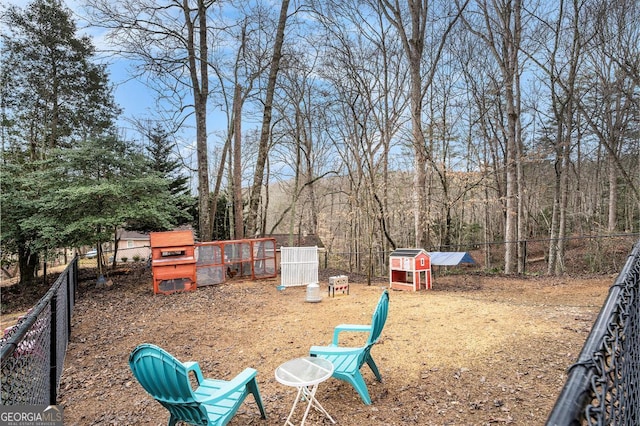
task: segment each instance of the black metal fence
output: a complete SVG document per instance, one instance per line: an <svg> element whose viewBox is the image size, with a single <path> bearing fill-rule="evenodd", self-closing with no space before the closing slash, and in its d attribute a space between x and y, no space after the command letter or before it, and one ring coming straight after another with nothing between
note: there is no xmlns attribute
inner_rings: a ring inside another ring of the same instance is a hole
<svg viewBox="0 0 640 426"><path fill-rule="evenodd" d="M53 285L37 304L13 326L9 328L0 340L1 405L55 405L60 378L62 371L71 329L71 316L73 311L77 286L78 261L76 257L59 276Z"/></svg>
<svg viewBox="0 0 640 426"><path fill-rule="evenodd" d="M562 264L565 273L571 275L590 273L618 273L626 261L630 248L640 236L637 232L628 234L572 236L564 238L565 252ZM370 274L374 276L384 276L388 275L389 250L385 251L374 249L370 251L344 252L328 249L324 249L319 255L320 266L325 268L345 270L351 273ZM504 268L505 242L479 242L447 246L427 247L426 251L469 252L476 264L462 266L464 272L501 272ZM522 254L522 272L531 275L543 275L547 273L550 239L532 239L515 243L520 247ZM438 269L439 273L448 271L446 267ZM455 271L460 267L449 268Z"/></svg>
<svg viewBox="0 0 640 426"><path fill-rule="evenodd" d="M638 240L625 265L610 289L608 297L575 364L570 368L567 380L547 421L547 426L558 425L620 425L636 426L640 424L640 242Z"/></svg>

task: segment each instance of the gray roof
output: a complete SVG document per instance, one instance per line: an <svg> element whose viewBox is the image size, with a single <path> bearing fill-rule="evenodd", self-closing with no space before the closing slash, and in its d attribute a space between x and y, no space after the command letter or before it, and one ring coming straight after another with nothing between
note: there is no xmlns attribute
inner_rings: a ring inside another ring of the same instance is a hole
<svg viewBox="0 0 640 426"><path fill-rule="evenodd" d="M290 234L272 234L266 237L269 238L274 238L276 241L276 248L279 248L283 246L288 247L292 246L295 247L310 247L315 246L320 249L324 248L324 244L317 234L309 234L303 235L297 234L293 234L291 244L290 241Z"/></svg>
<svg viewBox="0 0 640 426"><path fill-rule="evenodd" d="M421 249L413 248L399 248L395 250L389 255L392 257L415 257L420 254L423 253L427 254L425 250Z"/></svg>
<svg viewBox="0 0 640 426"><path fill-rule="evenodd" d="M149 234L147 233L142 233L134 231L132 231L120 230L118 235L121 240L138 240L149 241L150 239Z"/></svg>

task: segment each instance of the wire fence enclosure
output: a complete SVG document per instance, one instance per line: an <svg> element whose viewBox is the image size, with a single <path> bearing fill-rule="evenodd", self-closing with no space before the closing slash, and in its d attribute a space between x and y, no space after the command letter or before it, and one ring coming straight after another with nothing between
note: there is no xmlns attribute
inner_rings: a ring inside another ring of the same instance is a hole
<svg viewBox="0 0 640 426"><path fill-rule="evenodd" d="M66 268L39 302L13 326L7 329L0 341L1 395L1 405L55 405L71 329L71 317L74 307L78 276L78 258L76 257Z"/></svg>
<svg viewBox="0 0 640 426"><path fill-rule="evenodd" d="M548 419L547 425L618 425L636 426L640 423L640 242L638 241L629 256L627 262L610 289L609 294L582 349L577 362L570 368L567 380Z"/></svg>
<svg viewBox="0 0 640 426"><path fill-rule="evenodd" d="M584 235L564 238L565 254L563 261L564 272L569 275L589 273L618 273L622 269L631 248L640 235L636 233L610 235ZM377 249L354 251L336 251L329 247L319 254L320 268L334 269L374 276L388 276L389 256L392 250L381 250ZM504 268L505 242L480 242L441 246L425 247L426 252L468 252L474 260L475 264L452 267L436 267L435 273L443 273L452 271L500 273ZM553 240L547 239L533 239L516 242L522 254L522 273L533 275L547 274L549 246Z"/></svg>

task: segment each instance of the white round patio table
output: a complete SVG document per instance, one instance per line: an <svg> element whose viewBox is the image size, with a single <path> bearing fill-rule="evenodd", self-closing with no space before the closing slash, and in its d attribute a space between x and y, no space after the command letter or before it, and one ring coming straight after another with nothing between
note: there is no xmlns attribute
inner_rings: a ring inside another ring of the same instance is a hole
<svg viewBox="0 0 640 426"><path fill-rule="evenodd" d="M334 368L332 363L324 358L314 357L303 357L288 361L280 365L275 371L275 377L278 382L284 385L298 388L297 395L285 424L287 426L296 426L290 421L301 398L307 398L308 402L303 418L299 426L303 426L311 407L313 407L324 414L332 423L336 423L315 397L316 392L319 384L331 377Z"/></svg>

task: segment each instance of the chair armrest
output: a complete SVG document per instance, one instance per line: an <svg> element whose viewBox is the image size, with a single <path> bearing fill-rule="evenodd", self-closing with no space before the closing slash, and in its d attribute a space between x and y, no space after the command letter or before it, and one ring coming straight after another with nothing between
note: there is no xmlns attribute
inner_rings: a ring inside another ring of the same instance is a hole
<svg viewBox="0 0 640 426"><path fill-rule="evenodd" d="M360 355L363 351L364 347L348 347L326 346L312 346L310 349L310 355L313 356L321 355L319 356L342 355Z"/></svg>
<svg viewBox="0 0 640 426"><path fill-rule="evenodd" d="M220 387L216 393L207 398L198 398L198 402L206 404L215 402L226 398L240 389L244 387L252 380L254 380L257 374L257 370L250 368L246 368L246 369L229 381L224 382Z"/></svg>
<svg viewBox="0 0 640 426"><path fill-rule="evenodd" d="M201 384L204 380L203 374L202 373L198 362L190 361L186 362L182 362L187 371L187 375L191 370L195 373L198 384Z"/></svg>
<svg viewBox="0 0 640 426"><path fill-rule="evenodd" d="M339 337L339 333L344 331L353 332L371 332L372 328L371 325L367 325L345 324L341 324L335 327L334 332L332 344L338 346Z"/></svg>

